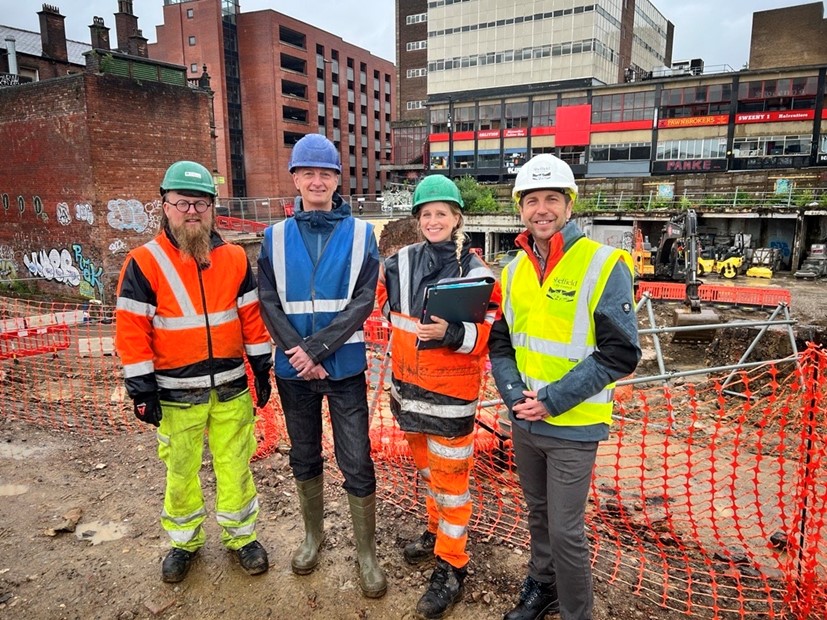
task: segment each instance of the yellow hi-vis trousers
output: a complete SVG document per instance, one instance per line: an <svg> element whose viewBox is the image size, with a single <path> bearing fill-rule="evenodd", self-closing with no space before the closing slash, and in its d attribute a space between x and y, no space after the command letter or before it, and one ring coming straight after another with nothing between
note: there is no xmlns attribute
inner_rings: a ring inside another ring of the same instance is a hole
<svg viewBox="0 0 827 620"><path fill-rule="evenodd" d="M468 524L471 516L472 503L469 491L470 472L473 465L473 434L452 438L420 433L406 433L413 459L421 477L428 483L428 494L426 498L428 517L428 531L436 534L434 554L455 568L462 568L470 561L466 549Z"/></svg>
<svg viewBox="0 0 827 620"><path fill-rule="evenodd" d="M162 401L162 419L157 432L159 457L167 467L166 488L161 524L172 540L172 546L194 552L205 543L206 537L202 525L207 515L199 475L202 462L204 434L206 430L216 481L216 518L222 529L221 540L228 549L236 550L256 539L255 526L259 510L257 494L249 463L256 447L252 399L249 390L226 402L220 402L213 389L209 403L191 404Z"/></svg>

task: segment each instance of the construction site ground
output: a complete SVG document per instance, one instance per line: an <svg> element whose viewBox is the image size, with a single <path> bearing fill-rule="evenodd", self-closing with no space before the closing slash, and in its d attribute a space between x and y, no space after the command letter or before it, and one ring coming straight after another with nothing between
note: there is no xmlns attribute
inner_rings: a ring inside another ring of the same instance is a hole
<svg viewBox="0 0 827 620"><path fill-rule="evenodd" d="M270 554L270 571L261 577L247 577L233 556L222 548L212 512L207 523L208 542L185 581L177 585L161 583L160 564L169 547L158 521L163 498L164 471L157 455L154 432L91 438L77 432L49 431L0 415L0 616L25 619L270 618L316 618L323 619L412 618L414 606L427 584L431 566L409 567L402 558L402 546L423 530L423 518L380 500L378 512L378 554L390 582L385 598L368 601L359 592L346 496L337 482L327 482L326 538L320 568L310 576L298 577L290 571L290 555L303 535L298 502L284 449L252 464L262 501L258 535ZM470 539L471 567L463 602L456 606L452 619L497 619L513 605L526 570L527 550L471 533ZM796 281L790 276L751 282L742 277L724 285L788 287L792 292L792 315L799 340L824 341L827 324L823 303L827 295L827 281ZM595 619L674 619L687 617L635 595L629 585L597 578ZM746 345L744 334L720 336L711 344L673 346L664 339L665 364L670 368L735 362ZM789 355L789 338L772 334L757 352L769 358ZM723 320L764 318L770 311L737 307L715 307ZM214 479L206 452L202 476L208 507L213 505ZM643 340L645 359L639 373L654 374L652 344ZM655 304L659 322L668 322L676 304Z"/></svg>

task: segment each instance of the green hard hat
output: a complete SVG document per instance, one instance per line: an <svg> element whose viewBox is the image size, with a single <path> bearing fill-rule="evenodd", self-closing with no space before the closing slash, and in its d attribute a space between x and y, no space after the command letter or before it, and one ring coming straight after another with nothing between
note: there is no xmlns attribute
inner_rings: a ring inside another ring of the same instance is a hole
<svg viewBox="0 0 827 620"><path fill-rule="evenodd" d="M455 203L461 211L464 210L464 204L459 190L455 183L445 176L439 174L435 174L423 178L416 187L413 196L412 214L416 215L422 206L427 203L439 201Z"/></svg>
<svg viewBox="0 0 827 620"><path fill-rule="evenodd" d="M212 175L204 166L198 163L190 161L177 161L168 168L164 176L160 189L162 195L171 190L186 190L202 192L215 197L217 193Z"/></svg>

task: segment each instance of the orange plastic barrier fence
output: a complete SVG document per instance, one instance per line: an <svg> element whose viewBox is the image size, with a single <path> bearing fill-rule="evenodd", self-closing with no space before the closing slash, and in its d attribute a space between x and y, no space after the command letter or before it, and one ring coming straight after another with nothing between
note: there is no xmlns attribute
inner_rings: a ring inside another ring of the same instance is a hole
<svg viewBox="0 0 827 620"><path fill-rule="evenodd" d="M587 512L587 532L591 542L595 574L613 584L624 584L645 599L687 617L726 619L825 619L827 613L827 353L812 345L793 361L769 364L744 372L723 388L723 376L668 386L630 386L616 392L616 420L609 439L600 445ZM0 415L46 427L102 437L151 430L137 422L123 389L120 363L112 350L112 308L90 307L76 323L80 306L45 305L0 298L0 325L5 336L30 317L51 315L65 319L68 348L0 361ZM472 537L527 547L526 516L502 406L480 407L475 437ZM425 493L402 436L389 411L388 324L375 314L368 320L370 431L381 499L423 518ZM257 458L266 458L279 444L288 442L276 393L259 415ZM487 373L480 402L495 402L499 395ZM327 439L324 447L332 463L332 447ZM328 474L339 476L334 466Z"/></svg>
<svg viewBox="0 0 827 620"><path fill-rule="evenodd" d="M751 287L721 286L704 284L699 286L699 296L702 302L764 307L774 307L783 302L789 306L791 302L791 295L788 289L765 287ZM644 292L648 293L650 298L659 300L684 301L686 294L685 284L672 282L651 282L639 281L637 285L637 300L641 298Z"/></svg>
<svg viewBox="0 0 827 620"><path fill-rule="evenodd" d="M216 228L224 230L237 231L235 232L257 233L266 230L269 225L261 222L226 216L216 216Z"/></svg>

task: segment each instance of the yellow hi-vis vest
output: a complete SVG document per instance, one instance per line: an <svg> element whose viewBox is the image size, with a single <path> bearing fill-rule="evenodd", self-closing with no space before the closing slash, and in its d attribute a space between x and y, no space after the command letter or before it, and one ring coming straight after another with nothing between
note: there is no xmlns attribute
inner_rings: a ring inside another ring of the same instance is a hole
<svg viewBox="0 0 827 620"><path fill-rule="evenodd" d="M503 312L509 327L512 345L516 353L516 364L525 384L534 391L558 380L596 349L595 330L593 315L614 265L621 259L631 269L631 257L624 251L600 244L584 237L574 242L541 285L532 262L523 252L502 272ZM614 388L613 383L582 403L554 417L545 417L545 423L561 426L586 426L602 423L611 425Z"/></svg>

